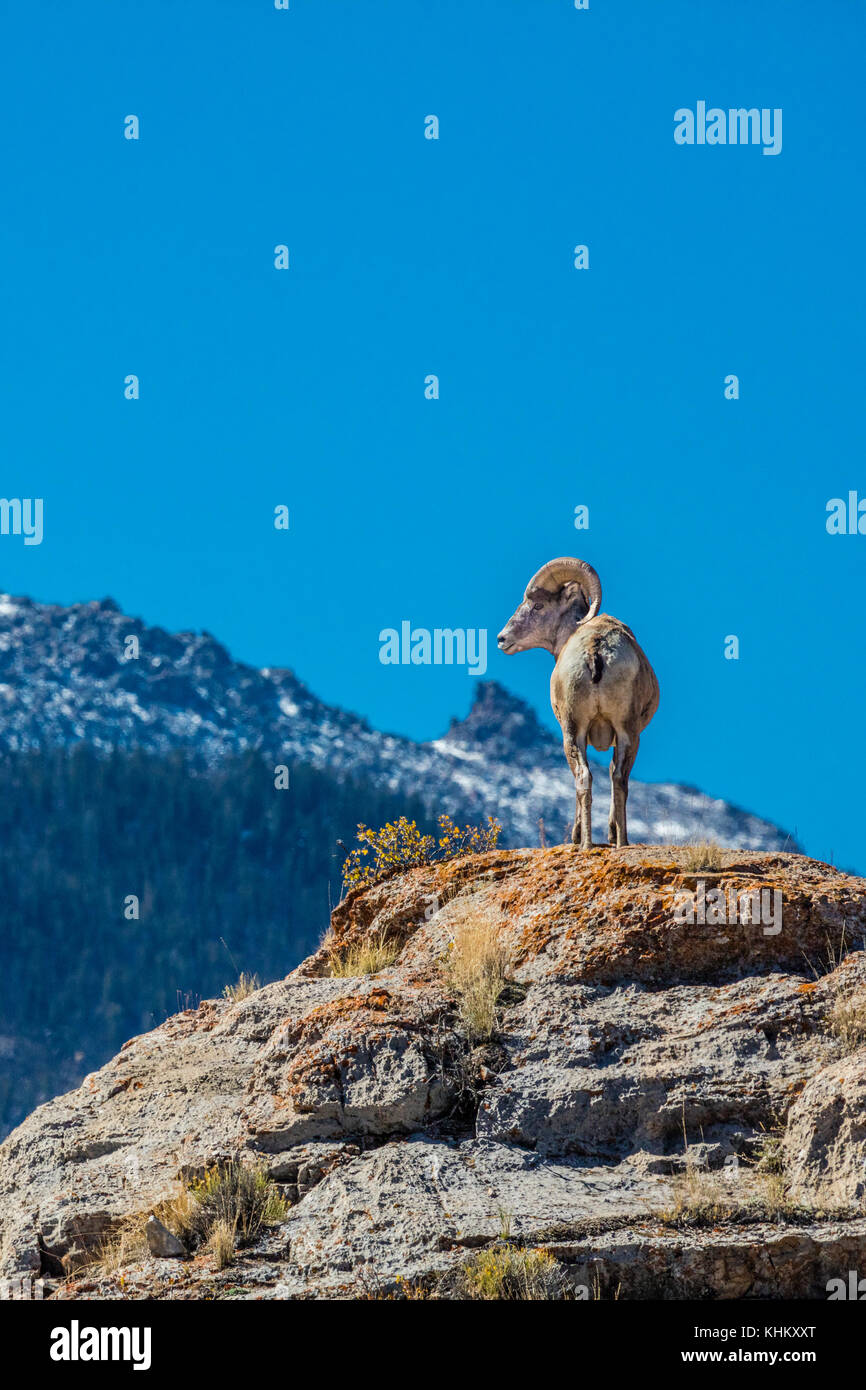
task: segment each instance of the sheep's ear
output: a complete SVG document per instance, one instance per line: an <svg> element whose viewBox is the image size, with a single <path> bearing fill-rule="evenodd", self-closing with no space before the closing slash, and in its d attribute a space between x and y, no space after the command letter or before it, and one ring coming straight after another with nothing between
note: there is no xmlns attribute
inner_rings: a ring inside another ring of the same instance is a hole
<svg viewBox="0 0 866 1390"><path fill-rule="evenodd" d="M586 594L581 584L575 581L569 581L563 587L561 591L560 598L563 606L571 607L575 602L579 601L586 612L589 607L589 602Z"/></svg>
<svg viewBox="0 0 866 1390"><path fill-rule="evenodd" d="M590 610L590 601L582 585L577 582L570 582L563 587L560 602L560 611L576 621L582 621Z"/></svg>

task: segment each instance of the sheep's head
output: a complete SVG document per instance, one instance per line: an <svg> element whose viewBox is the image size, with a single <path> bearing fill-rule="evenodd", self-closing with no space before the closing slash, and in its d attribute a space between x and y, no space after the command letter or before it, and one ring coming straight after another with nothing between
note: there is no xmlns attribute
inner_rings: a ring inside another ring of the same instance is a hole
<svg viewBox="0 0 866 1390"><path fill-rule="evenodd" d="M526 589L523 601L498 636L499 650L508 655L540 647L556 655L579 624L596 615L601 605L601 585L596 571L584 561L568 556L549 561L533 576Z"/></svg>

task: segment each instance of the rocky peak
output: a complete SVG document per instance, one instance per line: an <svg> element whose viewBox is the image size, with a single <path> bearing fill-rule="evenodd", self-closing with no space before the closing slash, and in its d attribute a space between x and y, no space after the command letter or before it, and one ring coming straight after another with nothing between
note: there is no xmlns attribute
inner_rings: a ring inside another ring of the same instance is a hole
<svg viewBox="0 0 866 1390"><path fill-rule="evenodd" d="M482 681L477 684L471 709L463 720L452 719L448 730L441 741L444 745L478 751L498 760L542 749L546 752L557 742L553 733L542 725L534 711L527 703L495 681Z"/></svg>

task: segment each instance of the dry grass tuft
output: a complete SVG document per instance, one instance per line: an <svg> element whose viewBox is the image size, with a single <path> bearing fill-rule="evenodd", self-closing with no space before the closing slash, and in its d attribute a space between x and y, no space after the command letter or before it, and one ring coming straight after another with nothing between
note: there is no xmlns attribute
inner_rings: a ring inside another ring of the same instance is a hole
<svg viewBox="0 0 866 1390"><path fill-rule="evenodd" d="M776 1221L802 1217L805 1209L789 1195L790 1179L786 1168L782 1131L779 1127L762 1134L756 1156L732 1172L712 1171L687 1160L685 1169L673 1178L673 1201L669 1207L654 1213L663 1223L675 1226L694 1226L717 1225L733 1219L758 1219ZM743 1190L732 1190L729 1185L732 1178L738 1187L749 1177Z"/></svg>
<svg viewBox="0 0 866 1390"><path fill-rule="evenodd" d="M704 841L684 848L681 865L685 872L719 871L723 868L723 852L719 846L708 841Z"/></svg>
<svg viewBox="0 0 866 1390"><path fill-rule="evenodd" d="M233 985L226 985L223 990L223 996L233 1002L240 1002L261 988L261 982L257 974L249 974L241 971L238 981Z"/></svg>
<svg viewBox="0 0 866 1390"><path fill-rule="evenodd" d="M197 1202L189 1185L183 1185L175 1195L164 1200L153 1208L153 1213L173 1234L186 1243L192 1230L197 1209ZM147 1213L143 1213L140 1219L146 1225Z"/></svg>
<svg viewBox="0 0 866 1390"><path fill-rule="evenodd" d="M387 940L384 929L379 935L344 948L332 945L330 939L326 938L324 945L328 951L330 964L330 972L333 977L343 978L377 974L395 963L400 953L401 947L400 942L394 939Z"/></svg>
<svg viewBox="0 0 866 1390"><path fill-rule="evenodd" d="M805 1201L796 1199L791 1192L791 1179L784 1146L784 1126L779 1120L773 1128L763 1134L752 1168L757 1180L756 1203L762 1218L792 1223L822 1219L840 1221L852 1218L852 1208L850 1200L835 1184L825 1180L821 1185L820 1195L813 1194Z"/></svg>
<svg viewBox="0 0 866 1390"><path fill-rule="evenodd" d="M840 1044L844 1055L855 1051L866 1043L866 992L840 994L835 1001L829 1017L829 1032Z"/></svg>
<svg viewBox="0 0 866 1390"><path fill-rule="evenodd" d="M700 1225L715 1225L731 1216L737 1205L732 1199L719 1175L692 1163L687 1163L685 1170L675 1175L672 1181L673 1199L670 1206L654 1213L665 1224L677 1226Z"/></svg>
<svg viewBox="0 0 866 1390"><path fill-rule="evenodd" d="M145 1232L147 1214L141 1214L124 1221L111 1237L105 1240L97 1247L93 1261L93 1265L99 1274L106 1277L116 1277L126 1266L148 1257L149 1253Z"/></svg>
<svg viewBox="0 0 866 1390"><path fill-rule="evenodd" d="M790 1178L787 1171L781 1130L767 1132L762 1139L759 1152L754 1163L754 1171L759 1181L758 1200L763 1210L771 1221L800 1213L802 1209L789 1195Z"/></svg>
<svg viewBox="0 0 866 1390"><path fill-rule="evenodd" d="M205 1246L206 1251L213 1257L218 1270L223 1270L234 1263L236 1251L236 1237L234 1227L225 1219L219 1219L214 1223Z"/></svg>
<svg viewBox="0 0 866 1390"><path fill-rule="evenodd" d="M838 942L832 940L828 933L825 933L826 952L816 961L808 956L805 952L801 952L816 981L819 981L837 970L843 963L860 946L852 939L849 943L846 924L842 925ZM853 992L849 989L840 989L837 998L846 998Z"/></svg>
<svg viewBox="0 0 866 1390"><path fill-rule="evenodd" d="M470 915L458 927L445 964L445 973L450 987L457 996L460 1019L464 1030L471 1042L489 1041L496 1033L498 1025L496 1007L507 981L507 956L495 925L476 915Z"/></svg>
<svg viewBox="0 0 866 1390"><path fill-rule="evenodd" d="M237 1247L252 1242L263 1228L284 1221L290 1207L277 1186L262 1169L233 1161L211 1167L202 1179L192 1179L173 1196L142 1212L126 1218L112 1236L98 1248L91 1263L107 1276L117 1276L125 1266L149 1256L145 1225L151 1212L191 1251L203 1249L212 1255L220 1269L232 1263Z"/></svg>
<svg viewBox="0 0 866 1390"><path fill-rule="evenodd" d="M175 1195L162 1201L151 1208L125 1216L109 1237L98 1246L92 1263L105 1275L114 1276L128 1265L150 1256L146 1233L148 1219L152 1212L174 1235L184 1242L188 1243L192 1214L196 1208L195 1198L187 1187L182 1187Z"/></svg>

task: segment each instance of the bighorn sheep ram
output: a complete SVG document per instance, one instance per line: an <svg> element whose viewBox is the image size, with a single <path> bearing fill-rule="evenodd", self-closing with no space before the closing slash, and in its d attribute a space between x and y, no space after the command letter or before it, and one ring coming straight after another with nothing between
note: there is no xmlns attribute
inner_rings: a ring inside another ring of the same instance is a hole
<svg viewBox="0 0 866 1390"><path fill-rule="evenodd" d="M611 790L609 841L619 847L628 844L626 810L629 777L638 751L640 736L658 708L659 688L654 671L630 629L621 621L600 612L601 584L595 569L580 559L565 557L549 561L529 580L523 601L497 638L499 648L508 655L540 647L554 654L555 665L551 680L551 704L563 734L564 749L576 785L576 815L571 838L575 845L592 846L591 799L592 776L587 758L587 743L599 751L615 746L610 768Z"/></svg>

